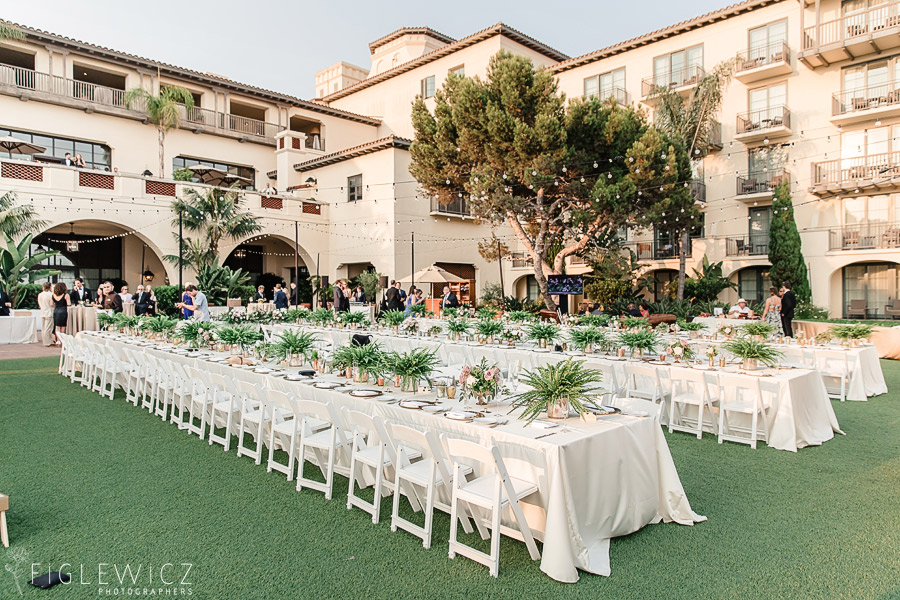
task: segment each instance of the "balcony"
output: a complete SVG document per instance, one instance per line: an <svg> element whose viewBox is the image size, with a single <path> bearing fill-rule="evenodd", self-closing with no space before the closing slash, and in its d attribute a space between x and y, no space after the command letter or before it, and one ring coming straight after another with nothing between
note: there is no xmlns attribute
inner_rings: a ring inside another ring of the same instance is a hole
<svg viewBox="0 0 900 600"><path fill-rule="evenodd" d="M697 180L692 180L690 183L690 190L695 202L704 203L706 202L706 186L704 182Z"/></svg>
<svg viewBox="0 0 900 600"><path fill-rule="evenodd" d="M790 110L785 106L776 106L765 109L748 112L737 115L736 124L736 133L733 139L746 143L762 141L772 138L784 137L791 135Z"/></svg>
<svg viewBox="0 0 900 600"><path fill-rule="evenodd" d="M530 254L523 252L511 252L508 258L513 268L533 268L533 260Z"/></svg>
<svg viewBox="0 0 900 600"><path fill-rule="evenodd" d="M625 245L626 247L630 246L634 251L638 260L663 260L679 258L681 253L680 246L671 241L656 240L656 241L633 242ZM692 240L691 240L687 249L687 255L690 256L691 252Z"/></svg>
<svg viewBox="0 0 900 600"><path fill-rule="evenodd" d="M885 118L900 116L900 84L885 84L856 89L833 94L831 122L836 126Z"/></svg>
<svg viewBox="0 0 900 600"><path fill-rule="evenodd" d="M871 223L863 225L854 225L830 230L829 245L829 251L879 250L888 249L900 249L900 223Z"/></svg>
<svg viewBox="0 0 900 600"><path fill-rule="evenodd" d="M654 92L661 88L672 90L686 96L697 83L705 76L705 72L701 66L696 65L669 72L660 73L642 80L642 95L646 104L653 104L656 102Z"/></svg>
<svg viewBox="0 0 900 600"><path fill-rule="evenodd" d="M789 173L782 169L770 169L763 172L751 172L746 175L736 177L736 199L744 201L756 201L771 198L775 189L784 181L789 179Z"/></svg>
<svg viewBox="0 0 900 600"><path fill-rule="evenodd" d="M900 152L892 152L845 159L838 159L813 163L812 169L810 193L822 197L827 197L862 190L883 190L887 191L900 189Z"/></svg>
<svg viewBox="0 0 900 600"><path fill-rule="evenodd" d="M777 76L792 73L790 48L785 42L780 41L765 46L754 48L738 53L736 57L735 78L746 84Z"/></svg>
<svg viewBox="0 0 900 600"><path fill-rule="evenodd" d="M726 257L735 257L767 256L769 237L768 232L740 236L730 237L726 238Z"/></svg>
<svg viewBox="0 0 900 600"><path fill-rule="evenodd" d="M147 120L146 108L140 101L126 108L124 90L84 82L0 63L0 94L15 96L23 99L40 101L79 109L89 112L96 112L139 120ZM271 145L275 144L274 135L285 127L265 122L195 107L188 111L182 106L179 110L183 128L199 133L203 132Z"/></svg>
<svg viewBox="0 0 900 600"><path fill-rule="evenodd" d="M614 85L612 88L606 89L601 88L599 92L594 94L586 95L585 98L597 98L603 101L610 99L615 99L618 105L629 106L631 102L630 94L623 88Z"/></svg>
<svg viewBox="0 0 900 600"><path fill-rule="evenodd" d="M805 28L803 33L802 48L799 57L807 66L813 69L830 65L842 61L854 59L900 47L900 2L895 1Z"/></svg>
<svg viewBox="0 0 900 600"><path fill-rule="evenodd" d="M431 206L430 215L435 216L471 217L471 213L469 209L465 198L458 197L446 204L441 202L435 198L431 198Z"/></svg>
<svg viewBox="0 0 900 600"><path fill-rule="evenodd" d="M722 126L720 122L712 120L710 124L708 139L708 146L710 150L723 150L722 133Z"/></svg>

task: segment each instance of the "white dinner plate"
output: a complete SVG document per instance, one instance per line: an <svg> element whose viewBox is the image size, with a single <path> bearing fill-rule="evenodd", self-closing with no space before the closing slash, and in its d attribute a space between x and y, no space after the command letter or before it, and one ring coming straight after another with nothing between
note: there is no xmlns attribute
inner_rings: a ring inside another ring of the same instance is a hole
<svg viewBox="0 0 900 600"><path fill-rule="evenodd" d="M426 406L429 406L429 404L424 402L412 400L404 400L399 403L399 407L410 409L420 409Z"/></svg>
<svg viewBox="0 0 900 600"><path fill-rule="evenodd" d="M315 387L321 389L328 389L330 390L342 387L341 384L334 382L320 382L315 384Z"/></svg>
<svg viewBox="0 0 900 600"><path fill-rule="evenodd" d="M272 373L272 369L263 367L264 368L258 368L254 369L255 374L256 373L263 374L267 374Z"/></svg>
<svg viewBox="0 0 900 600"><path fill-rule="evenodd" d="M484 425L491 425L496 424L501 420L495 416L486 416L482 417L475 417L472 422Z"/></svg>
<svg viewBox="0 0 900 600"><path fill-rule="evenodd" d="M441 405L427 405L422 407L423 412L437 413L446 411L448 407Z"/></svg>
<svg viewBox="0 0 900 600"><path fill-rule="evenodd" d="M666 365L669 363L662 361L656 360L647 361L650 363L648 364L659 365Z"/></svg>
<svg viewBox="0 0 900 600"><path fill-rule="evenodd" d="M304 381L310 379L307 377L302 376L298 375L290 374L285 376L286 380L293 381Z"/></svg>
<svg viewBox="0 0 900 600"><path fill-rule="evenodd" d="M463 421L472 421L476 417L476 413L468 411L453 410L448 412L444 414L445 417L452 420Z"/></svg>
<svg viewBox="0 0 900 600"><path fill-rule="evenodd" d="M538 348L540 347L532 349L535 352L543 353L547 353L551 352L551 349L549 348Z"/></svg>
<svg viewBox="0 0 900 600"><path fill-rule="evenodd" d="M378 396L383 393L377 390L362 389L360 390L356 390L351 393L352 396L361 397L373 397Z"/></svg>
<svg viewBox="0 0 900 600"><path fill-rule="evenodd" d="M550 429L558 427L560 424L546 421L541 421L537 420L532 423L530 427L538 429Z"/></svg>

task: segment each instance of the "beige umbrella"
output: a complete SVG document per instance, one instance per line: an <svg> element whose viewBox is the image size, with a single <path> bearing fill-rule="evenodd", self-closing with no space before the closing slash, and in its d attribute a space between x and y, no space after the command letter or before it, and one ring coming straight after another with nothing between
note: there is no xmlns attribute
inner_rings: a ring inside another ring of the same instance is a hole
<svg viewBox="0 0 900 600"><path fill-rule="evenodd" d="M457 276L435 265L432 265L415 273L413 277L408 276L399 280L402 283L412 282L416 283L428 283L432 284L451 283L461 283L469 281Z"/></svg>
<svg viewBox="0 0 900 600"><path fill-rule="evenodd" d="M218 187L224 186L229 186L239 182L250 183L250 179L235 175L222 170L207 166L199 165L187 167L199 178L202 183Z"/></svg>
<svg viewBox="0 0 900 600"><path fill-rule="evenodd" d="M0 137L0 151L7 152L11 154L27 155L40 154L45 152L47 148L33 144L11 136Z"/></svg>

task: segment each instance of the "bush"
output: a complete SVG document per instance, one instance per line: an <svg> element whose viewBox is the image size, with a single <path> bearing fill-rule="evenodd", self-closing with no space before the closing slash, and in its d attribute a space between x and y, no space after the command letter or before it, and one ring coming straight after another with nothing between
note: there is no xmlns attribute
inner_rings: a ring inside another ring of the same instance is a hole
<svg viewBox="0 0 900 600"><path fill-rule="evenodd" d="M235 295L231 296L233 298L239 298L242 300L242 304L246 304L250 298L252 298L256 291L256 287L249 285L240 285L235 288Z"/></svg>
<svg viewBox="0 0 900 600"><path fill-rule="evenodd" d="M165 285L152 288L157 302L157 313L171 316L178 315L178 309L173 305L180 300L178 286Z"/></svg>
<svg viewBox="0 0 900 600"><path fill-rule="evenodd" d="M681 301L669 299L664 299L659 302L654 303L650 303L650 309L652 314L672 314L681 319L685 319L692 314L692 303L688 300Z"/></svg>
<svg viewBox="0 0 900 600"><path fill-rule="evenodd" d="M500 306L504 298L500 285L496 283L487 284L483 287L483 291L480 303L480 306L496 307Z"/></svg>
<svg viewBox="0 0 900 600"><path fill-rule="evenodd" d="M273 273L264 273L256 277L255 284L256 287L263 285L266 291L267 299L271 300L274 296L274 288L276 284L280 283L283 287L287 287L283 278Z"/></svg>
<svg viewBox="0 0 900 600"><path fill-rule="evenodd" d="M828 319L828 310L824 308L816 306L811 303L805 302L799 302L795 309L795 314L794 318L800 320L823 320Z"/></svg>
<svg viewBox="0 0 900 600"><path fill-rule="evenodd" d="M640 298L632 298L622 297L604 304L603 308L603 312L612 316L623 315L627 315L628 311L627 304L634 303L636 307L637 305L644 300Z"/></svg>
<svg viewBox="0 0 900 600"><path fill-rule="evenodd" d="M631 283L623 279L592 279L587 280L584 285L584 295L586 300L597 302L604 305L615 300L626 296L630 294L632 290Z"/></svg>
<svg viewBox="0 0 900 600"><path fill-rule="evenodd" d="M37 296L42 290L42 284L20 284L18 287L18 292L16 296L16 302L14 308L26 310L31 309L38 309Z"/></svg>
<svg viewBox="0 0 900 600"><path fill-rule="evenodd" d="M181 168L176 170L172 174L172 179L179 181L192 181L194 177L194 174L192 170L187 168Z"/></svg>

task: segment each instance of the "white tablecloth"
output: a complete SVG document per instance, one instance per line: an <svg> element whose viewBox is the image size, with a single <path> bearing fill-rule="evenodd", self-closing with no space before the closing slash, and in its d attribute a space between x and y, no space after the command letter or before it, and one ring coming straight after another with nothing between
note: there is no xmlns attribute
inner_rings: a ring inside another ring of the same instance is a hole
<svg viewBox="0 0 900 600"><path fill-rule="evenodd" d="M534 438L548 431L525 426L512 415L508 424L492 428L454 421L434 415L332 391L316 390L320 398L326 398L335 404L381 416L388 420L501 447L512 475L527 473L528 478L540 477L539 493L525 499L524 513L537 538L543 540L541 570L558 581L577 582L579 569L602 575L610 575L609 539L630 534L649 524L661 521L688 524L704 521L704 517L693 512L681 484L658 420L652 417L613 415L590 423L572 419L566 420L566 430L541 439ZM304 384L149 348L141 348L162 359L200 365L206 370L253 382L261 387L295 392ZM126 342L105 338L109 346L120 350ZM644 402L628 401L644 409Z"/></svg>
<svg viewBox="0 0 900 600"><path fill-rule="evenodd" d="M40 318L32 316L5 316L0 318L0 344L34 343L38 341L38 330L40 326Z"/></svg>

